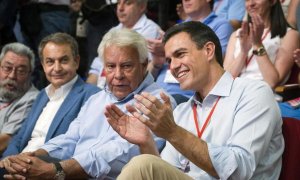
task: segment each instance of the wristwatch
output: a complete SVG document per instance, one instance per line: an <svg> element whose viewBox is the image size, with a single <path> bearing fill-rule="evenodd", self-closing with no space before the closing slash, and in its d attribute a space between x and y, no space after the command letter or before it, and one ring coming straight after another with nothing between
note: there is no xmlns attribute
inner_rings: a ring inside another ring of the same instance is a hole
<svg viewBox="0 0 300 180"><path fill-rule="evenodd" d="M54 179L57 180L64 180L65 178L65 172L64 172L62 167L60 163L59 162L55 162L54 164L56 171L56 173Z"/></svg>
<svg viewBox="0 0 300 180"><path fill-rule="evenodd" d="M266 54L266 50L265 50L264 46L261 45L261 46L256 49L255 48L252 52L253 54L258 56L262 56Z"/></svg>

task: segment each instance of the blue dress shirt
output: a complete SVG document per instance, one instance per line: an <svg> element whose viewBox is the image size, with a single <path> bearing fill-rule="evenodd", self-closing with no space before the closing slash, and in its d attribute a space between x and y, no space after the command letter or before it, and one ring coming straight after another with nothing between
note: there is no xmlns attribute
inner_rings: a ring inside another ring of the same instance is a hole
<svg viewBox="0 0 300 180"><path fill-rule="evenodd" d="M223 17L228 20L237 20L242 21L243 17L244 18L246 10L245 5L245 0L214 0L214 11L219 17Z"/></svg>
<svg viewBox="0 0 300 180"><path fill-rule="evenodd" d="M104 178L115 178L120 173L121 169L130 159L132 157L139 154L138 147L129 143L118 135L111 127L107 121L104 114L105 106L114 103L124 112L128 113L125 107L126 104L132 104L135 102L134 95L143 92L143 91L151 93L160 99L159 93L163 91L154 81L152 75L148 73L146 77L139 87L122 100L118 100L107 88L91 97L82 108L78 116L70 125L68 131L64 134L52 139L45 144L42 148L48 152L50 156L64 160L67 159L74 158L81 166L87 174L93 178L99 179ZM159 138L155 138L157 143L161 148L163 141ZM170 99L174 108L176 105L174 99Z"/></svg>
<svg viewBox="0 0 300 180"><path fill-rule="evenodd" d="M194 121L192 107L195 102L197 105L197 112L200 130L217 99L221 97L201 138L207 143L209 155L213 165L220 179L278 179L280 174L281 166L281 158L284 148L284 142L281 129L282 123L278 106L274 98L272 90L265 82L261 81L239 78L234 79L227 71L209 93L202 102L197 101L195 97L190 98L190 100L177 106L173 113L176 123L197 136L196 126ZM161 154L162 158L174 166L185 171L189 176L195 179L205 180L214 178L191 162L181 154L168 142L167 143Z"/></svg>

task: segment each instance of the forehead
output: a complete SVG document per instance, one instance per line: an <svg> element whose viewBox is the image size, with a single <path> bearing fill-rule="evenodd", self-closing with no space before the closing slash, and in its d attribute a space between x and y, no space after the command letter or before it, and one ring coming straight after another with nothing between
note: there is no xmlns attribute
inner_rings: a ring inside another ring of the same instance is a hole
<svg viewBox="0 0 300 180"><path fill-rule="evenodd" d="M164 48L165 48L166 55L168 56L176 51L176 50L181 49L186 49L194 47L196 47L195 43L191 40L190 35L185 32L181 32L174 35L170 38L168 40L165 44Z"/></svg>
<svg viewBox="0 0 300 180"><path fill-rule="evenodd" d="M8 51L4 56L1 62L1 64L11 64L16 66L21 65L29 66L30 63L28 57L23 55L19 55L11 51Z"/></svg>
<svg viewBox="0 0 300 180"><path fill-rule="evenodd" d="M71 46L68 44L59 44L51 42L48 42L45 46L43 50L43 55L56 54L70 54L72 53Z"/></svg>
<svg viewBox="0 0 300 180"><path fill-rule="evenodd" d="M114 62L131 61L138 61L139 57L138 53L136 49L130 46L126 46L122 47L114 45L113 45L106 47L104 50L104 54L103 54L105 63L106 62Z"/></svg>
<svg viewBox="0 0 300 180"><path fill-rule="evenodd" d="M119 0L116 2L120 3L124 3L137 4L137 0Z"/></svg>

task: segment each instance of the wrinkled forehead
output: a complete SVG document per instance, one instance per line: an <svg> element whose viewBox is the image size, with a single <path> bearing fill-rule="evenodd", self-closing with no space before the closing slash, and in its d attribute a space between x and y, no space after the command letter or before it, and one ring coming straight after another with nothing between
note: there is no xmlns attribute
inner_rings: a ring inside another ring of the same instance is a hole
<svg viewBox="0 0 300 180"><path fill-rule="evenodd" d="M15 53L11 51L8 51L3 57L0 61L1 65L5 65L4 64L8 65L12 65L17 67L18 66L23 66L30 67L30 62L29 58L25 55Z"/></svg>
<svg viewBox="0 0 300 180"><path fill-rule="evenodd" d="M119 61L139 61L139 55L137 49L131 46L124 46L110 45L104 49L104 55L103 53L104 62L110 62L118 60Z"/></svg>

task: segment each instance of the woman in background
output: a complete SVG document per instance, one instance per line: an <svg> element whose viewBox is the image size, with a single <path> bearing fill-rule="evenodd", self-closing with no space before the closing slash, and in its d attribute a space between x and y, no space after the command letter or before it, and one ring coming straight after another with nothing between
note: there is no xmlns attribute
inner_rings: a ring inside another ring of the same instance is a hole
<svg viewBox="0 0 300 180"><path fill-rule="evenodd" d="M248 16L248 22L243 22L241 28L234 32L230 38L224 62L224 68L235 76L247 77L253 79L264 80L273 88L280 84L284 84L288 78L294 62L293 59L293 51L299 47L299 33L290 27L284 16L281 5L279 0L246 0L245 3Z"/></svg>

